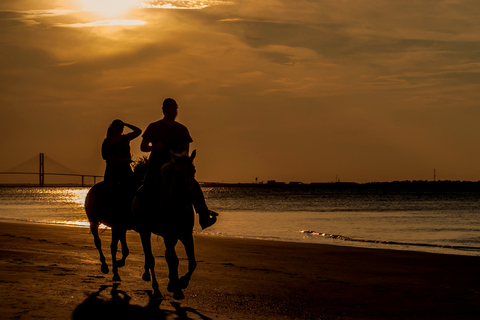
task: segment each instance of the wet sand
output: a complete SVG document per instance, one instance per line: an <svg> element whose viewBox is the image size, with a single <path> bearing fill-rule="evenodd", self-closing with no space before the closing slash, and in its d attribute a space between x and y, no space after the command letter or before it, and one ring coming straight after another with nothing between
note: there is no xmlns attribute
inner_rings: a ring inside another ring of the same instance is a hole
<svg viewBox="0 0 480 320"><path fill-rule="evenodd" d="M196 235L195 240L198 267L185 293L185 300L176 301L167 290L167 269L163 254L164 246L161 238L153 237L153 246L156 259L156 272L164 300L152 298L151 284L140 279L143 272L143 254L139 235L131 230L128 234L130 253L126 266L120 269L121 283L112 283L112 274L101 274L99 259L89 229L84 228L35 224L0 222L0 319L110 319L114 318L157 319L480 319L480 257L459 256L388 250L227 238ZM105 254L110 265L110 231L106 230L101 234ZM178 245L181 273L186 272L186 261L183 247Z"/></svg>

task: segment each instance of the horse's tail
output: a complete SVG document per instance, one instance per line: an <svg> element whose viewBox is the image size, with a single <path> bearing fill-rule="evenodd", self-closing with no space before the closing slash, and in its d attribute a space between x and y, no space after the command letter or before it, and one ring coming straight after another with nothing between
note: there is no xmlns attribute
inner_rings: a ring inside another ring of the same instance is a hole
<svg viewBox="0 0 480 320"><path fill-rule="evenodd" d="M100 212L99 203L99 194L105 182L101 182L96 184L89 190L85 199L84 208L88 219L91 225L93 225L101 223L99 216Z"/></svg>

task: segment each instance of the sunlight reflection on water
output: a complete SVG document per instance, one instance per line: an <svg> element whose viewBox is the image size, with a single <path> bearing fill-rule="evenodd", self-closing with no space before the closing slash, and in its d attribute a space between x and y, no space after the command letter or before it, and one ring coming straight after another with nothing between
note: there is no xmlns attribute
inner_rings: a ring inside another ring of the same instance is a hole
<svg viewBox="0 0 480 320"><path fill-rule="evenodd" d="M47 193L51 193L53 197L53 201L61 203L69 203L74 204L83 208L86 196L89 190L84 188L81 189L77 188L55 188L52 190L48 190Z"/></svg>

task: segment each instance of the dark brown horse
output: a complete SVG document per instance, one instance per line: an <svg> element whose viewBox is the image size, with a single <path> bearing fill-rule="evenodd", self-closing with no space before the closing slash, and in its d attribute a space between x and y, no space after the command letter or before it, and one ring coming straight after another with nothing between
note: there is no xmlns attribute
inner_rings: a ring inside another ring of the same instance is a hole
<svg viewBox="0 0 480 320"><path fill-rule="evenodd" d="M193 151L190 157L186 154L178 155L172 154L172 161L161 168L161 185L157 188L141 190L134 199L134 214L138 224L137 230L140 234L145 256L145 272L142 278L146 281L152 281L152 286L155 295L161 297L161 295L155 275L155 260L152 253L151 238L152 233L163 237L166 249L165 256L169 271L169 282L166 290L173 293L174 299L183 299L184 297L182 289L186 288L197 265L194 252L193 230L194 224L193 194L192 189L194 184L195 168L193 163L197 151ZM178 272L179 260L176 254L175 247L179 240L183 243L188 259L188 272L183 276L179 278Z"/></svg>
<svg viewBox="0 0 480 320"><path fill-rule="evenodd" d="M120 277L118 273L118 268L123 267L129 252L126 240L126 232L133 228L133 223L132 204L135 193L140 185L146 169L147 164L145 158L138 160L135 165L133 177L129 183L123 184L117 184L107 183L103 181L94 185L87 194L85 201L85 210L90 224L90 228L94 238L94 243L100 254L101 270L105 274L109 272L109 268L102 250L99 229L100 223L111 228L112 236L110 248L111 248L112 264L113 281L121 281ZM120 242L122 247L122 258L116 261L116 256L118 248L118 242Z"/></svg>

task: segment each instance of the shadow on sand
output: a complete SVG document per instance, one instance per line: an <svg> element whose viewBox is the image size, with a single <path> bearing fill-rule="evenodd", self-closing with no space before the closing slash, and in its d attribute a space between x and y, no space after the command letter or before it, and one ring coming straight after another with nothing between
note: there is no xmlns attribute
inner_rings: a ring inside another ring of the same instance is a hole
<svg viewBox="0 0 480 320"><path fill-rule="evenodd" d="M163 300L154 297L151 291L147 291L150 298L147 306L131 305L130 303L131 297L125 292L118 289L119 284L114 283L112 286L106 285L102 285L98 291L91 294L75 309L72 315L72 320L78 320L135 319L153 319L157 320L186 319L184 320L193 319L188 316L188 313L194 314L196 319L213 320L199 313L195 309L188 307L181 307L180 303L172 302L171 304L175 309L175 311L163 310L159 307ZM100 294L111 286L111 299L107 300L100 298Z"/></svg>

